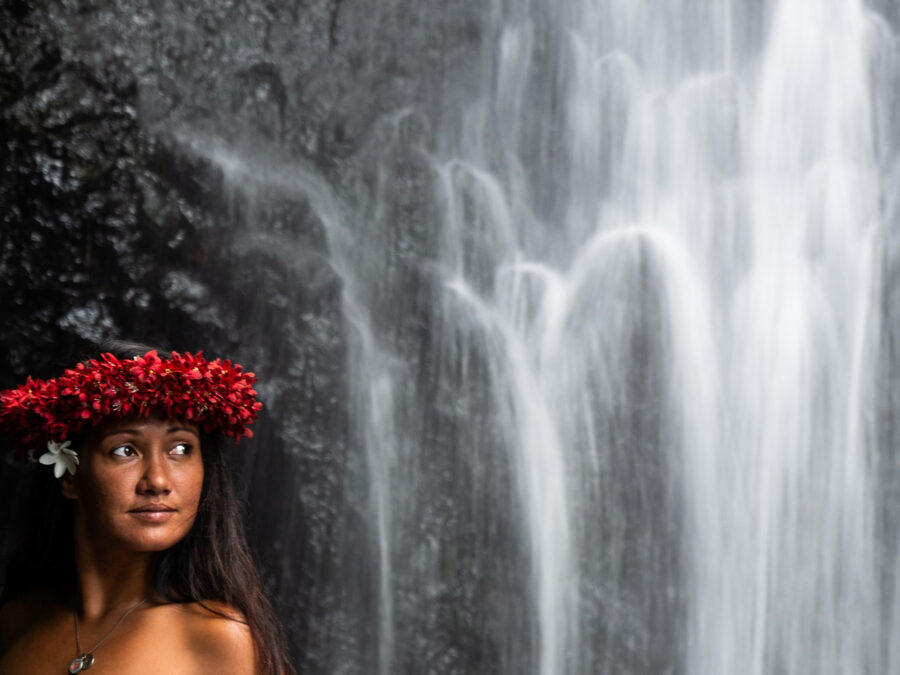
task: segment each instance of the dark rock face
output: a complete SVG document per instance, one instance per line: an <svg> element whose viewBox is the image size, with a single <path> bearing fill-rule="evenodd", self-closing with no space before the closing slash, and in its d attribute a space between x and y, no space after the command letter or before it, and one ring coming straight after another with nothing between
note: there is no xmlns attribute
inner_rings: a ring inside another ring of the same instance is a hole
<svg viewBox="0 0 900 675"><path fill-rule="evenodd" d="M261 560L265 580L286 623L292 651L302 671L328 672L329 645L320 632L340 640L341 628L317 623L339 601L333 579L348 551L336 551L335 529L353 528L353 514L340 510L346 455L343 365L347 346L340 311L340 284L325 260L321 227L300 201L281 199L249 214L246 203L222 201L222 171L205 160L185 153L165 130L189 95L164 63L200 57L166 50L161 63L137 63L140 53L117 56L118 48L83 51L93 29L116 32L117 8L84 5L46 11L23 4L5 6L0 17L2 48L0 141L4 150L0 188L3 221L0 236L0 302L2 306L0 385L5 388L22 380L27 373L49 376L85 353L90 344L110 337L127 337L176 349L231 356L258 372L267 409L258 425L258 437L234 453L237 481L249 506L250 535ZM286 91L274 65L255 62L235 72L232 100L221 104L223 110L245 111L257 121L261 134L281 135ZM3 481L13 499L20 468L4 466ZM284 248L303 252L303 265ZM4 507L4 532L11 512Z"/></svg>
<svg viewBox="0 0 900 675"><path fill-rule="evenodd" d="M469 59L463 48L479 41L472 10L457 3L218 2L182 7L166 2L5 3L0 11L0 218L1 389L16 384L28 374L50 376L89 352L91 343L115 337L235 358L257 372L266 408L254 438L233 453L237 484L248 505L249 530L268 588L284 621L299 672L371 672L378 657L377 560L369 521L365 462L349 452L346 366L353 333L341 312L343 283L329 259L328 232L310 192L293 188L295 158L325 177L340 197L377 191L382 158L368 147L375 122L401 100L428 101L439 110L447 62ZM398 343L427 329L429 297L411 257L427 249L429 205L414 154L399 148L387 170L396 177L389 233L373 231L370 241L394 261L382 287L366 290L384 331L395 331ZM1 481L11 502L18 500L20 468L4 464ZM453 641L478 628L462 617L439 620ZM402 44L392 39L401 20L416 25ZM11 511L4 507L0 525L7 531ZM234 150L254 166L235 166ZM404 307L393 306L403 288Z"/></svg>

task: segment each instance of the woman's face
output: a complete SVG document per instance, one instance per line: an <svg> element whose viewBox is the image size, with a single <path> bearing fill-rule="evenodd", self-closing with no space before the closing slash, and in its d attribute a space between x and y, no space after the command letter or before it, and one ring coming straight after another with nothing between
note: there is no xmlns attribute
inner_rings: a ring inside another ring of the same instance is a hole
<svg viewBox="0 0 900 675"><path fill-rule="evenodd" d="M106 546L122 547L133 552L154 552L166 550L182 539L192 527L200 503L204 472L199 435L196 426L187 422L149 418L131 418L105 423L91 430L79 449L80 464L75 475L63 484L63 495L75 500L76 530Z"/></svg>

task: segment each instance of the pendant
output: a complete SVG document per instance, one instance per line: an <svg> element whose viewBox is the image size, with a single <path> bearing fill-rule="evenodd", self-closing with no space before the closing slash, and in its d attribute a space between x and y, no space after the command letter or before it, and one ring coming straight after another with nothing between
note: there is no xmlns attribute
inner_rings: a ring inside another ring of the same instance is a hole
<svg viewBox="0 0 900 675"><path fill-rule="evenodd" d="M88 669L92 666L94 659L93 654L87 653L73 659L68 668L68 672L72 675Z"/></svg>

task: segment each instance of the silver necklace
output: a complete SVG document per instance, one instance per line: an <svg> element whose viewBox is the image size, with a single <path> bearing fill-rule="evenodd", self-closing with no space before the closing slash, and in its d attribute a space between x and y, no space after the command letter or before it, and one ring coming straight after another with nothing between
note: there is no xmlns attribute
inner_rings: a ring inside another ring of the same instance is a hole
<svg viewBox="0 0 900 675"><path fill-rule="evenodd" d="M148 596L126 610L107 633L90 649L84 652L81 652L79 628L77 615L77 611L73 612L75 627L76 650L79 655L69 664L68 672L72 675L88 669L93 665L95 659L93 653L113 632L129 614L145 603L149 596Z"/></svg>

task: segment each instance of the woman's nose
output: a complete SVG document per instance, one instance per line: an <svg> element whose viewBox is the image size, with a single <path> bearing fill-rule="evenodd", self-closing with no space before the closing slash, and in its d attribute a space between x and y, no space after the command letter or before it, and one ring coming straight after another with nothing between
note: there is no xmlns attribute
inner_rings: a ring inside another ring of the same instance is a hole
<svg viewBox="0 0 900 675"><path fill-rule="evenodd" d="M164 461L157 453L151 453L144 459L144 472L138 487L141 492L147 494L153 494L168 493L170 490L169 478Z"/></svg>

